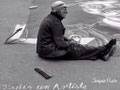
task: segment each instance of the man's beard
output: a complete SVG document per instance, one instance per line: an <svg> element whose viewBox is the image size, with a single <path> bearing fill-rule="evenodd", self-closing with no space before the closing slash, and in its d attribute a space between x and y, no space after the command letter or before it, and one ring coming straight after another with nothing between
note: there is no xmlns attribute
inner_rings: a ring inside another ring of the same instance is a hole
<svg viewBox="0 0 120 90"><path fill-rule="evenodd" d="M65 18L63 15L60 11L55 12L63 19Z"/></svg>

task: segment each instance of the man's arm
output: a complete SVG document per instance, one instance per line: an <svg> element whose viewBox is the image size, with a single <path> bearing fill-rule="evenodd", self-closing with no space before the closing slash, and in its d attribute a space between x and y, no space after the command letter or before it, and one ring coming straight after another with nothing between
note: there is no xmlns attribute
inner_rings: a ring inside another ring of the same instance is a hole
<svg viewBox="0 0 120 90"><path fill-rule="evenodd" d="M58 48L68 48L70 46L70 42L66 40L65 39L63 32L63 28L61 24L56 22L55 24L54 22L54 25L52 29L53 38Z"/></svg>

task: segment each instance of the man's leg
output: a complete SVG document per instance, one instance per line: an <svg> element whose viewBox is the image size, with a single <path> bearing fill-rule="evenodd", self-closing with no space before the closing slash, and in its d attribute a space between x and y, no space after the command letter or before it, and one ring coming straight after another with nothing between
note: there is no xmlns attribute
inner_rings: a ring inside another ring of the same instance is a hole
<svg viewBox="0 0 120 90"><path fill-rule="evenodd" d="M101 59L105 61L107 61L109 59L110 55L107 54L111 54L113 46L116 44L116 39L111 39L113 40L109 40L111 41L107 44L103 46L95 47L89 46L85 46L78 44L73 44L70 49L69 48L67 55L65 56L69 58L67 59L79 59L77 60L83 59L87 59L92 60Z"/></svg>
<svg viewBox="0 0 120 90"><path fill-rule="evenodd" d="M86 46L78 44L75 44L71 45L71 46L67 52L67 55L64 56L68 59L76 59L74 60L78 59L76 60L81 60L85 59L94 60L98 59L98 54L101 52L105 50L105 46L94 47L92 46L84 45Z"/></svg>

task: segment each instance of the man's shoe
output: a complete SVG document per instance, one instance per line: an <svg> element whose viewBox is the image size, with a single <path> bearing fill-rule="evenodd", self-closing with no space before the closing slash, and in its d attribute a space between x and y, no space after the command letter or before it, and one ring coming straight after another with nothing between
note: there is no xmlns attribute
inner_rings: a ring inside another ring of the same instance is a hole
<svg viewBox="0 0 120 90"><path fill-rule="evenodd" d="M103 61L108 61L110 58L109 54L106 55L101 58Z"/></svg>
<svg viewBox="0 0 120 90"><path fill-rule="evenodd" d="M110 48L114 45L116 45L116 39L111 39L107 45L105 45L106 48Z"/></svg>
<svg viewBox="0 0 120 90"><path fill-rule="evenodd" d="M116 46L115 44L112 48L112 50L110 54L109 55L109 56L113 56L116 50Z"/></svg>
<svg viewBox="0 0 120 90"><path fill-rule="evenodd" d="M108 52L112 49L110 48L114 48L112 47L116 45L116 39L111 39L108 44L105 45L105 49L103 50L102 54L105 55L108 53L110 53Z"/></svg>
<svg viewBox="0 0 120 90"><path fill-rule="evenodd" d="M110 55L111 56L115 53L116 49L116 46L115 45L113 46L112 47L107 54L103 55L101 59L104 61L108 61L110 59Z"/></svg>

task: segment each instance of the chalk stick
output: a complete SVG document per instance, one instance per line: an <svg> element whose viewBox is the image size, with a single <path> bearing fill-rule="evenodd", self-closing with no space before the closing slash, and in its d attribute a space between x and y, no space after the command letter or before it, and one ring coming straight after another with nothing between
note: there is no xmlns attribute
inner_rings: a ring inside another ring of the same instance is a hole
<svg viewBox="0 0 120 90"><path fill-rule="evenodd" d="M35 71L41 75L46 79L50 79L52 76L47 74L47 73L42 70L38 68L34 68Z"/></svg>

